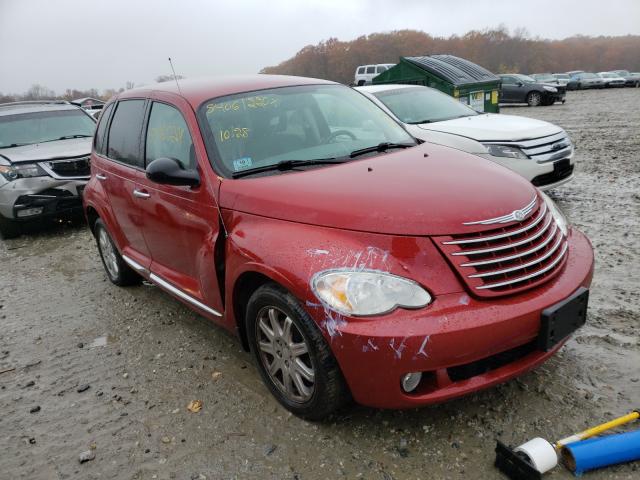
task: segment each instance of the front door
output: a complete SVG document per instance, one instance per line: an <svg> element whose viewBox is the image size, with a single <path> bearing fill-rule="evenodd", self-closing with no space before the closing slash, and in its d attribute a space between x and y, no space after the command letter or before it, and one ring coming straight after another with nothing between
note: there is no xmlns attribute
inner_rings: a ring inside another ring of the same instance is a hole
<svg viewBox="0 0 640 480"><path fill-rule="evenodd" d="M152 258L151 272L193 298L219 313L223 312L222 302L215 269L214 249L219 233L219 219L212 185L207 184L198 161L200 157L205 162L204 145L200 142L194 145L193 138L197 138L197 126L194 113L183 99L167 94L161 94L165 99L152 102L144 135L145 141L145 160L147 165L157 158L171 158L178 161L184 170L198 170L202 184L196 187L177 186L157 184L145 178L141 180L143 191L148 197L140 203L144 219L144 236ZM175 105L180 105L187 114L192 125L191 130L181 111Z"/></svg>

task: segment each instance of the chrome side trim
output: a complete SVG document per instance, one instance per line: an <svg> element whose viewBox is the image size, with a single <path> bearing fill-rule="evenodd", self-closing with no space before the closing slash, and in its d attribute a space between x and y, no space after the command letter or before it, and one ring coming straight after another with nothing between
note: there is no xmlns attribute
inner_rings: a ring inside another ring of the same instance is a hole
<svg viewBox="0 0 640 480"><path fill-rule="evenodd" d="M448 245L456 245L463 244L476 243L495 240L508 237L522 233L523 233L533 228L543 219L546 214L547 208L546 203L541 207L541 212L537 218L530 224L520 229L505 233L486 237L480 237L462 240L448 241L441 243Z"/></svg>
<svg viewBox="0 0 640 480"><path fill-rule="evenodd" d="M194 298L180 290L171 284L155 274L151 272L150 276L150 280L165 289L184 300L190 303L200 309L217 316L222 316L221 313L211 308Z"/></svg>
<svg viewBox="0 0 640 480"><path fill-rule="evenodd" d="M478 278L492 276L524 269L541 263L555 253L565 237L561 235L551 249L542 256L534 260L524 264L511 267L500 270L479 273L477 274L468 275L469 278Z"/></svg>
<svg viewBox="0 0 640 480"><path fill-rule="evenodd" d="M463 255L467 256L470 255L479 254L490 253L515 247L517 247L530 242L538 238L545 233L548 228L551 224L554 218L551 215L549 219L544 227L534 235L526 238L521 241L508 244L490 248L471 251L455 252L451 253L451 255L456 256Z"/></svg>
<svg viewBox="0 0 640 480"><path fill-rule="evenodd" d="M146 274L149 271L145 267L136 262L132 259L126 255L122 255L123 260L137 272Z"/></svg>
<svg viewBox="0 0 640 480"><path fill-rule="evenodd" d="M559 254L553 261L543 269L532 273L528 275L521 277L502 282L484 285L475 288L479 289L486 289L499 287L521 282L527 280L531 279L543 274L552 269L563 259L566 252L568 248L568 242L565 242L561 252Z"/></svg>
<svg viewBox="0 0 640 480"><path fill-rule="evenodd" d="M477 221L463 222L463 225L473 225L480 224L485 225L507 223L513 221L522 221L533 210L537 203L537 195L534 195L533 199L527 205L520 209L499 217ZM520 215L520 218L517 216Z"/></svg>
<svg viewBox="0 0 640 480"><path fill-rule="evenodd" d="M543 248L554 238L558 228L556 224L554 224L552 232L549 234L548 238L544 240L541 244L529 250L516 254L509 256L503 257L487 260L472 262L463 263L459 266L466 267L472 267L486 265L513 260L521 257L526 256L539 250Z"/></svg>

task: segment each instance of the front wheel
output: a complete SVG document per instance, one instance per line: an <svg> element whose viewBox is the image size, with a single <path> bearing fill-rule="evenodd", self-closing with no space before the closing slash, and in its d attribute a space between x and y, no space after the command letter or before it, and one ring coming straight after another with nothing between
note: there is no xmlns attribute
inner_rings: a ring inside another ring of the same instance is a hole
<svg viewBox="0 0 640 480"><path fill-rule="evenodd" d="M539 92L533 91L534 92L530 92L527 96L527 103L528 105L533 107L538 106L542 103L542 96Z"/></svg>
<svg viewBox="0 0 640 480"><path fill-rule="evenodd" d="M112 240L102 220L98 219L95 224L94 231L101 259L107 275L112 283L119 286L125 286L134 285L140 283L141 278L123 259Z"/></svg>
<svg viewBox="0 0 640 480"><path fill-rule="evenodd" d="M275 284L266 284L256 290L248 301L246 312L246 329L250 347L259 369L260 375L270 391L283 406L296 415L309 420L321 420L332 414L345 404L349 397L348 390L336 360L315 323L293 295Z"/></svg>

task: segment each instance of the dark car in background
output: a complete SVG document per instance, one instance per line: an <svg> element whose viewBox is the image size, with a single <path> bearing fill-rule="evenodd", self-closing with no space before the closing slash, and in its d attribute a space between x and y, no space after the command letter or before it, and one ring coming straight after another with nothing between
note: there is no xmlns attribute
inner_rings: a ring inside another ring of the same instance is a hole
<svg viewBox="0 0 640 480"><path fill-rule="evenodd" d="M499 102L502 103L526 103L530 106L551 105L557 101L565 102L566 89L563 85L538 82L534 78L521 74L503 74L498 76L502 79Z"/></svg>
<svg viewBox="0 0 640 480"><path fill-rule="evenodd" d="M605 81L601 77L594 73L588 72L579 72L581 73L576 73L571 76L571 79L576 82L576 87L579 91L581 89L602 88L606 87Z"/></svg>
<svg viewBox="0 0 640 480"><path fill-rule="evenodd" d="M95 120L81 108L63 101L33 101L0 104L0 237L13 238L21 234L21 224L75 212L82 212L81 193L90 176L90 157L92 137L95 129Z"/></svg>

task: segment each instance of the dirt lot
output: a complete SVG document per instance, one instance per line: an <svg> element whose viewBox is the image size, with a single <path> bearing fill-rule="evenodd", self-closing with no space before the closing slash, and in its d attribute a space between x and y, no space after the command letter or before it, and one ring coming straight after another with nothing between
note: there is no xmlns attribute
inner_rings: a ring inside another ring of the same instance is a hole
<svg viewBox="0 0 640 480"><path fill-rule="evenodd" d="M541 108L505 107L503 113L535 117L563 125L577 144L578 168L575 181L553 193L571 221L590 236L596 251L596 272L591 294L588 324L553 359L539 369L515 381L451 403L412 411L379 411L355 406L332 423L314 424L290 416L270 396L238 342L153 286L120 289L108 283L90 235L82 224L61 225L50 231L37 232L0 244L0 373L0 390L0 478L59 479L129 478L140 479L331 479L335 478L392 479L501 479L492 466L495 436L515 445L533 437L558 438L640 405L640 270L640 88L608 91L569 92L567 104ZM588 474L593 479L640 479L640 462ZM204 403L199 414L187 411L187 403L197 399ZM79 464L79 454L93 448L94 460ZM547 478L571 478L561 467Z"/></svg>

